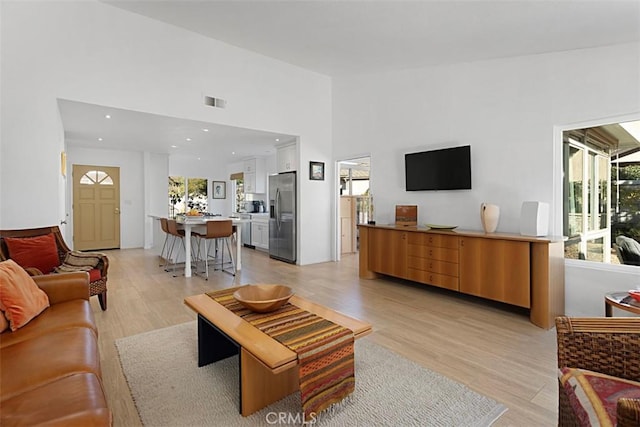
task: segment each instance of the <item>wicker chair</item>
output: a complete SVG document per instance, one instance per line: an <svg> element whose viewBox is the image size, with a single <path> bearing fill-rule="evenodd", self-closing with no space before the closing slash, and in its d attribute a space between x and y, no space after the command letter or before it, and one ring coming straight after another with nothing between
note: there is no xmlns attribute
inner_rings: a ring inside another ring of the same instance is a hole
<svg viewBox="0 0 640 427"><path fill-rule="evenodd" d="M629 380L640 381L640 318L572 318L563 316L556 319L558 368L569 367L589 370ZM620 398L617 402L617 425L621 427L640 426L640 400ZM565 392L564 388L559 382L559 410L558 425L563 426L580 426L569 402L569 398Z"/></svg>
<svg viewBox="0 0 640 427"><path fill-rule="evenodd" d="M4 240L5 237L17 237L19 238L40 236L52 233L54 235L58 252L59 263L62 264L66 256L71 250L65 243L58 226L47 227L28 229L6 230L0 230L0 261L11 258L6 244ZM102 311L107 310L107 273L109 264L107 256L101 253L95 252L86 252L96 255L100 260L96 268L100 271L100 278L90 282L90 296L97 295ZM30 275L37 275L42 273L35 269L27 269Z"/></svg>

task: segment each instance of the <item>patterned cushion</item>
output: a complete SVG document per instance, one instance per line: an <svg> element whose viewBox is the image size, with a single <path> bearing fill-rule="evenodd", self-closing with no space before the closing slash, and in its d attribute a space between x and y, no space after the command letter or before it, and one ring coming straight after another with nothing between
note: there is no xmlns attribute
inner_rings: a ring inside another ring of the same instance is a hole
<svg viewBox="0 0 640 427"><path fill-rule="evenodd" d="M72 251L67 253L63 262L61 265L55 268L55 272L60 273L83 271L89 272L91 282L101 279L101 272L97 268L102 259L102 254L89 252L85 253L76 251Z"/></svg>
<svg viewBox="0 0 640 427"><path fill-rule="evenodd" d="M631 381L587 370L564 367L558 370L558 377L569 399L570 404L581 426L616 426L616 403L619 398L640 398L640 382Z"/></svg>

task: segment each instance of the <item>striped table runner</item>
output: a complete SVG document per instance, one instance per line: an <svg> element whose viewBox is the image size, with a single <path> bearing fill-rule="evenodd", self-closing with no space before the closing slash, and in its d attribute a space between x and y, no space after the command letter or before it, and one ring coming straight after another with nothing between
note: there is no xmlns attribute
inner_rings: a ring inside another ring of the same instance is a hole
<svg viewBox="0 0 640 427"><path fill-rule="evenodd" d="M306 421L314 418L319 412L340 401L355 390L354 362L354 339L352 331L289 303L275 311L267 313L255 313L245 308L233 298L233 294L238 287L206 293L210 297L260 330L297 353L302 407Z"/></svg>

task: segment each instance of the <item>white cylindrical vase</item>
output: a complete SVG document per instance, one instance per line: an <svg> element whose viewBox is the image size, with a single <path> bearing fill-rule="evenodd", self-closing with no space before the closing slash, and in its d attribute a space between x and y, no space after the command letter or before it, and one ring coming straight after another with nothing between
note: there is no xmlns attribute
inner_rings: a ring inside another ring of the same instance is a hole
<svg viewBox="0 0 640 427"><path fill-rule="evenodd" d="M481 220L483 228L486 233L492 233L496 230L498 223L500 214L500 210L499 206L493 204L483 203L481 205Z"/></svg>

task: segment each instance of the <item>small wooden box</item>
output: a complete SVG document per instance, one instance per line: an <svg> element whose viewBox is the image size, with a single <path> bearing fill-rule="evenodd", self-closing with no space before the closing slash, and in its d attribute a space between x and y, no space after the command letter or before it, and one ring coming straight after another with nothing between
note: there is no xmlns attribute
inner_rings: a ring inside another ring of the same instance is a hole
<svg viewBox="0 0 640 427"><path fill-rule="evenodd" d="M417 205L396 205L395 215L396 219L396 225L401 226L417 226Z"/></svg>

